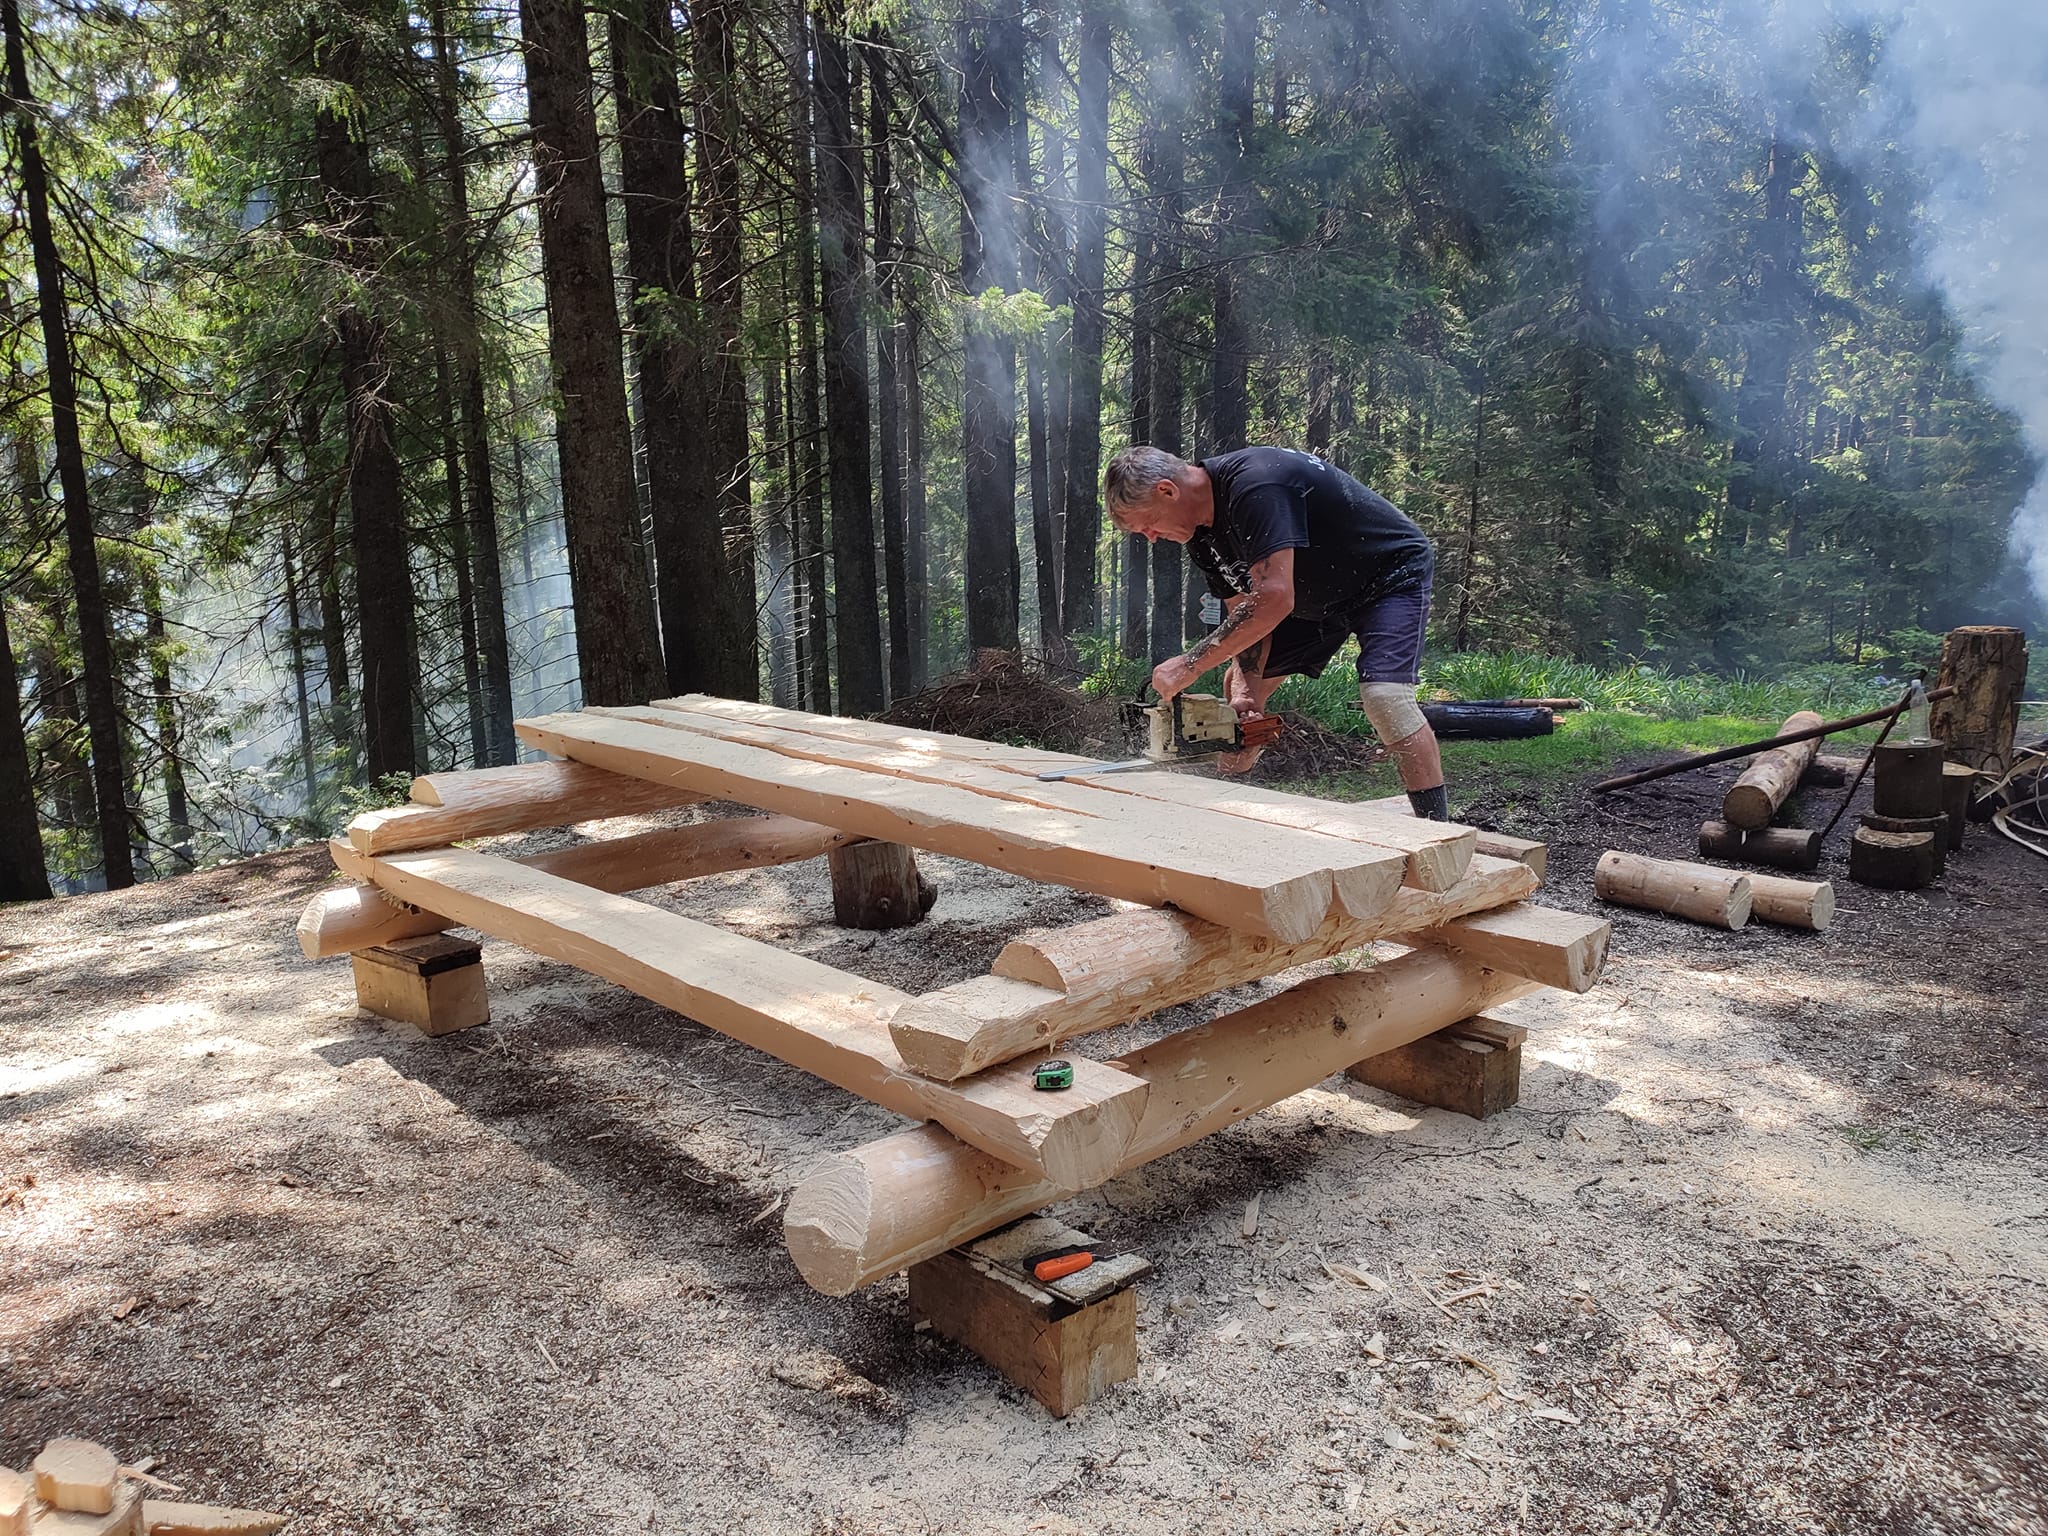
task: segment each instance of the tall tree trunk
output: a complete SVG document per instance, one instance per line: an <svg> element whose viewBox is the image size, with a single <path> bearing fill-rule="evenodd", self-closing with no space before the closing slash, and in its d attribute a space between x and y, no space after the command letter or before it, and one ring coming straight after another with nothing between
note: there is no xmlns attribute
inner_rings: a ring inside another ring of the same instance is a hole
<svg viewBox="0 0 2048 1536"><path fill-rule="evenodd" d="M1455 649L1461 652L1469 650L1469 625L1475 582L1480 519L1486 403L1486 391L1483 385L1475 399L1472 460L1459 601L1455 632Z"/></svg>
<svg viewBox="0 0 2048 1536"><path fill-rule="evenodd" d="M1753 535L1765 535L1768 516L1785 492L1790 451L1786 419L1790 367L1797 336L1797 286L1803 259L1803 203L1792 194L1808 169L1806 150L1774 137L1764 187L1762 222L1756 241L1758 280L1755 322L1749 326L1743 376L1737 391L1737 459L1728 484L1724 548L1742 548Z"/></svg>
<svg viewBox="0 0 2048 1536"><path fill-rule="evenodd" d="M1084 9L1077 68L1076 214L1071 374L1069 379L1062 627L1069 636L1096 632L1101 624L1099 581L1102 374L1104 341L1109 95L1111 30L1108 15L1097 7Z"/></svg>
<svg viewBox="0 0 2048 1536"><path fill-rule="evenodd" d="M1061 659L1060 578L1063 573L1058 529L1065 508L1054 509L1048 400L1052 365L1043 328L1023 339L1028 496L1040 656L1055 664ZM1057 110L1050 93L1042 98L1048 156L1044 186L1037 184L1032 163L1030 125L1020 98L1011 122L1011 170L1020 211L1016 217L1022 287L1043 294L1050 303L1059 303L1060 274L1048 255L1052 239L1047 203L1054 194L1050 118ZM1048 35L1043 46L1052 57L1041 65L1041 86L1052 87L1054 74L1044 63L1057 64L1056 39L1050 35L1057 24L1057 8L1048 0L1044 5ZM1039 210L1035 220L1028 210Z"/></svg>
<svg viewBox="0 0 2048 1536"><path fill-rule="evenodd" d="M478 639L479 618L474 587L474 566L471 558L460 431L451 385L451 371L445 345L435 344L435 408L439 421L450 556L455 578L459 642L472 765L484 766L490 759Z"/></svg>
<svg viewBox="0 0 2048 1536"><path fill-rule="evenodd" d="M638 379L667 683L671 690L752 698L758 686L751 613L728 558L719 476L703 441L703 426L711 418L707 360L689 339L695 327L698 295L687 150L671 8L666 0L639 0L629 11L613 11L609 24L619 128L621 186L632 301L632 336Z"/></svg>
<svg viewBox="0 0 2048 1536"><path fill-rule="evenodd" d="M905 511L906 621L911 656L906 687L913 692L924 689L930 677L928 514L925 469L926 418L923 389L923 331L921 310L913 303L906 303L904 320L905 432L906 483Z"/></svg>
<svg viewBox="0 0 2048 1536"><path fill-rule="evenodd" d="M963 489L966 522L965 601L968 649L1018 649L1019 567L1016 534L1016 411L1015 346L1001 327L970 309L963 324ZM969 0L956 32L961 76L959 106L962 191L962 285L971 304L990 289L1007 295L1017 291L1018 269L1012 177L1013 131L1021 96L1022 35L1016 12L986 10L986 0Z"/></svg>
<svg viewBox="0 0 2048 1536"><path fill-rule="evenodd" d="M893 150L894 121L883 36L873 33L868 69L869 125L872 158L871 197L877 308L881 320L877 338L877 439L879 447L884 588L886 593L889 691L893 699L909 694L913 669L909 624L903 377L904 328L899 303L899 258Z"/></svg>
<svg viewBox="0 0 2048 1536"><path fill-rule="evenodd" d="M741 134L735 31L742 13L739 0L701 0L693 7L698 205L702 229L698 280L709 344L705 381L709 399L707 445L718 490L732 611L741 616L727 635L721 671L725 694L747 700L759 697L757 609L743 303L743 207L740 176Z"/></svg>
<svg viewBox="0 0 2048 1536"><path fill-rule="evenodd" d="M1133 445L1150 445L1152 428L1153 355L1159 312L1157 293L1157 237L1148 222L1139 222L1133 233L1129 398L1131 410L1127 436ZM1128 657L1149 657L1150 546L1142 535L1124 534L1119 537L1123 570L1121 651Z"/></svg>
<svg viewBox="0 0 2048 1536"><path fill-rule="evenodd" d="M355 565L366 771L372 779L417 771L413 702L418 670L413 634L414 595L403 498L402 471L395 444L390 365L384 321L361 302L351 298L336 317L346 418L347 474ZM364 292L374 291L386 253L367 142L357 134L361 122L340 105L329 105L315 116L318 160L336 260ZM345 32L327 41L325 59L331 78L352 92L362 87L360 42Z"/></svg>
<svg viewBox="0 0 2048 1536"><path fill-rule="evenodd" d="M304 801L309 811L318 797L319 783L308 677L301 589L302 568L296 556L290 526L288 521L280 532L283 581L288 623L288 643L293 671L295 707Z"/></svg>
<svg viewBox="0 0 2048 1536"><path fill-rule="evenodd" d="M465 524L475 610L485 748L478 761L493 766L516 760L508 636L482 352L482 327L467 184L468 139L461 120L459 76L445 0L436 0L429 12L435 71L435 94L452 228L455 369L466 489Z"/></svg>
<svg viewBox="0 0 2048 1536"><path fill-rule="evenodd" d="M1217 206L1209 426L1209 451L1219 453L1245 447L1249 426L1249 333L1246 315L1246 274L1241 264L1243 226L1249 222L1249 142L1254 114L1253 83L1258 11L1252 0L1225 0L1216 131L1220 184Z"/></svg>
<svg viewBox="0 0 2048 1536"><path fill-rule="evenodd" d="M1327 460L1331 453L1334 410L1335 376L1327 346L1319 343L1313 345L1308 364L1307 384L1306 447L1308 452Z"/></svg>
<svg viewBox="0 0 2048 1536"><path fill-rule="evenodd" d="M69 568L78 613L97 828L107 888L129 887L135 880L129 832L124 745L121 734L119 688L85 471L63 270L50 219L47 177L36 124L37 106L28 81L25 38L18 0L0 0L7 70L6 114L14 119L21 194L28 218Z"/></svg>
<svg viewBox="0 0 2048 1536"><path fill-rule="evenodd" d="M855 85L842 12L818 10L812 23L817 77L813 96L824 320L824 378L832 530L836 656L841 710L851 714L878 714L886 705L869 436L871 425L865 298L861 150L853 131Z"/></svg>
<svg viewBox="0 0 2048 1536"><path fill-rule="evenodd" d="M338 508L341 492L320 467L319 452L324 430L321 407L305 401L293 414L305 484L312 493L312 547L305 552L319 618L322 675L326 698L323 714L327 737L342 753L343 777L352 779L361 762L341 578L342 563Z"/></svg>
<svg viewBox="0 0 2048 1536"><path fill-rule="evenodd" d="M183 755L169 659L167 633L159 584L153 572L146 578L144 588L145 620L152 691L152 717L162 758L163 783L166 800L167 839L177 866L188 871L195 865Z"/></svg>
<svg viewBox="0 0 2048 1536"><path fill-rule="evenodd" d="M1187 452L1184 428L1185 384L1183 353L1168 321L1168 308L1178 291L1183 264L1182 247L1185 149L1178 120L1168 120L1148 137L1148 185L1153 191L1160 222L1156 246L1154 330L1151 346L1152 373L1148 393L1151 417L1147 442L1177 456ZM1186 637L1184 554L1181 545L1161 541L1150 546L1151 586L1150 655L1155 664L1180 652Z"/></svg>
<svg viewBox="0 0 2048 1536"><path fill-rule="evenodd" d="M809 62L812 56L807 12L801 0L792 0L789 10L790 36L788 44L790 105L789 138L793 151L791 171L796 233L796 402L791 414L797 438L796 484L797 508L796 529L806 708L823 714L831 711L831 663L819 385L817 314L817 252L811 126Z"/></svg>
<svg viewBox="0 0 2048 1536"><path fill-rule="evenodd" d="M761 391L763 406L763 439L768 449L775 490L763 526L764 569L771 586L764 605L767 628L767 654L770 700L776 707L799 708L796 635L793 503L795 452L788 422L789 359L771 356L762 372ZM787 241L778 227L777 247L786 252ZM787 283L787 263L783 264L783 282Z"/></svg>
<svg viewBox="0 0 2048 1536"><path fill-rule="evenodd" d="M20 682L5 611L4 597L0 597L0 903L47 899L51 895L37 815L37 802L28 756L21 704Z"/></svg>
<svg viewBox="0 0 2048 1536"><path fill-rule="evenodd" d="M558 404L557 432L562 498L583 702L596 705L644 702L666 688L656 621L641 537L585 21L579 0L520 0L520 14L549 324L549 351Z"/></svg>

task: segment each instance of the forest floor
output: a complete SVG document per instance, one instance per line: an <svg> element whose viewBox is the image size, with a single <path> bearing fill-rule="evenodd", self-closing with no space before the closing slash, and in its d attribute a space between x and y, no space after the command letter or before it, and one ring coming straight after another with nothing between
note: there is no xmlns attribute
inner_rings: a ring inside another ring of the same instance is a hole
<svg viewBox="0 0 2048 1536"><path fill-rule="evenodd" d="M1734 935L1618 910L1609 975L1587 996L1539 995L1506 1011L1531 1028L1520 1107L1483 1124L1410 1105L1340 1078L1061 1208L1080 1225L1156 1261L1141 1297L1139 1378L1059 1423L961 1349L910 1328L901 1277L838 1301L807 1290L783 1250L776 1204L811 1156L886 1133L893 1117L572 969L487 941L495 1022L433 1042L356 1010L346 963L301 960L292 924L331 871L316 847L132 890L0 912L0 1460L18 1466L48 1435L90 1435L205 1499L296 1510L291 1532L1405 1532L2048 1532L2048 864L1979 827L1935 890L1888 895L1841 883L1838 926L1822 936L1756 925ZM1018 928L1093 916L1102 901L927 857L940 900L925 926L882 936L833 928L823 862L707 879L655 899L916 992L979 973ZM1461 779L1457 800L1553 847L1544 901L1584 909L1602 847L1681 856L1734 770L1708 771L1607 799ZM1248 1000L1252 987L1090 1044L1094 1055ZM1325 1262L1366 1271L1377 1286L1334 1279Z"/></svg>

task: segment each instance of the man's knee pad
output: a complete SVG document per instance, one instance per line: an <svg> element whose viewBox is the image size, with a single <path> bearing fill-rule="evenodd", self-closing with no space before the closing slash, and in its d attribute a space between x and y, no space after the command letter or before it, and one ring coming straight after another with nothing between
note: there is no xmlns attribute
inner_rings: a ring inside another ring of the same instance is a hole
<svg viewBox="0 0 2048 1536"><path fill-rule="evenodd" d="M1389 745L1406 739L1425 727L1427 723L1416 701L1416 686L1412 684L1366 682L1361 684L1360 693L1363 709L1383 744Z"/></svg>

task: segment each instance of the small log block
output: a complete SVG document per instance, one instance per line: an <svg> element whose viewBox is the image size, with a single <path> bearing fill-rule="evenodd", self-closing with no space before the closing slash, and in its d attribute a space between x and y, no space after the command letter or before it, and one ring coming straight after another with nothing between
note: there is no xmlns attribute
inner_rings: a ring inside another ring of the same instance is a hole
<svg viewBox="0 0 2048 1536"><path fill-rule="evenodd" d="M1030 1256L1062 1248L1091 1246L1094 1240L1050 1217L1027 1218L966 1246L943 1253L909 1268L909 1301L912 1318L971 1350L1062 1419L1137 1372L1135 1282L1153 1271L1150 1263L1133 1254L1101 1259L1064 1280L1043 1285L1029 1275Z"/></svg>
<svg viewBox="0 0 2048 1536"><path fill-rule="evenodd" d="M919 923L935 903L936 891L919 872L912 849L900 844L867 840L833 848L828 853L835 922L840 927L868 930L889 930Z"/></svg>
<svg viewBox="0 0 2048 1536"><path fill-rule="evenodd" d="M1595 985L1605 964L1612 925L1604 919L1521 902L1449 922L1414 936L1450 945L1479 962L1561 990L1583 994Z"/></svg>
<svg viewBox="0 0 2048 1536"><path fill-rule="evenodd" d="M0 1466L0 1536L28 1536L31 1510L35 1497L33 1481L28 1475Z"/></svg>
<svg viewBox="0 0 2048 1536"><path fill-rule="evenodd" d="M478 943L436 935L355 952L352 958L358 1005L382 1017L414 1025L427 1035L438 1036L489 1022L489 1007Z"/></svg>
<svg viewBox="0 0 2048 1536"><path fill-rule="evenodd" d="M1902 817L1882 816L1873 812L1863 814L1859 819L1861 826L1874 831L1909 834L1926 833L1934 839L1934 872L1937 877L1945 871L1947 846L1951 835L1950 819L1945 815L1918 817Z"/></svg>
<svg viewBox="0 0 2048 1536"><path fill-rule="evenodd" d="M1805 882L1777 876L1752 875L1752 916L1763 921L1822 932L1831 925L1836 905L1832 882Z"/></svg>
<svg viewBox="0 0 2048 1536"><path fill-rule="evenodd" d="M1759 754L1723 797L1723 819L1731 825L1752 831L1767 827L1818 752L1820 737L1804 741L1792 743ZM1788 717L1782 725L1780 735L1811 729L1825 724L1820 714L1810 711L1800 711Z"/></svg>
<svg viewBox="0 0 2048 1536"><path fill-rule="evenodd" d="M1943 748L1939 742L1887 742L1879 743L1874 750L1872 811L1886 817L1930 817L1944 814L1943 789Z"/></svg>
<svg viewBox="0 0 2048 1536"><path fill-rule="evenodd" d="M1865 826L1858 828L1851 842L1850 877L1859 883L1884 889L1920 889L1936 879L1936 852L1934 835L1924 832L1890 832Z"/></svg>
<svg viewBox="0 0 2048 1536"><path fill-rule="evenodd" d="M1664 913L1731 930L1742 928L1749 918L1753 897L1749 876L1688 862L1657 860L1612 850L1605 852L1596 867L1595 893L1603 900Z"/></svg>
<svg viewBox="0 0 2048 1536"><path fill-rule="evenodd" d="M1946 762L1943 766L1943 786L1944 808L1950 823L1947 845L1949 851L1956 851L1962 847L1967 826L1970 798L1977 775L1975 770L1961 763Z"/></svg>
<svg viewBox="0 0 2048 1536"><path fill-rule="evenodd" d="M1727 859L1805 871L1817 868L1822 850L1821 836L1818 832L1797 828L1766 828L1749 832L1720 820L1709 820L1701 824L1698 843L1701 856Z"/></svg>
<svg viewBox="0 0 2048 1536"><path fill-rule="evenodd" d="M113 1453L95 1442L72 1437L49 1440L30 1466L37 1496L56 1510L105 1515L111 1511L120 1480L119 1463Z"/></svg>
<svg viewBox="0 0 2048 1536"><path fill-rule="evenodd" d="M1949 632L1944 643L1938 686L1956 688L1954 695L1934 702L1931 714L1931 731L1947 745L1951 756L1964 764L2002 774L2011 766L2022 693L2028 671L2028 650L2024 633L2012 627L1966 626Z"/></svg>
<svg viewBox="0 0 2048 1536"><path fill-rule="evenodd" d="M156 1500L144 1500L143 1523L148 1536L269 1536L287 1524L289 1516L273 1512Z"/></svg>
<svg viewBox="0 0 2048 1536"><path fill-rule="evenodd" d="M1816 755L1800 780L1803 786L1832 788L1843 787L1855 779L1862 766L1862 758L1821 753Z"/></svg>
<svg viewBox="0 0 2048 1536"><path fill-rule="evenodd" d="M1390 1051L1364 1059L1346 1070L1351 1078L1415 1102L1482 1120L1514 1106L1518 1102L1521 1053L1527 1030L1505 1022L1480 1015Z"/></svg>

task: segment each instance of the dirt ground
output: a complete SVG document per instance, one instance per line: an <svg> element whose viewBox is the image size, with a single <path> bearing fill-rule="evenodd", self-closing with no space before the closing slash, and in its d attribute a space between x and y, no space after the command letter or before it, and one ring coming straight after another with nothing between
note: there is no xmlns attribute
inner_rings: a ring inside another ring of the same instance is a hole
<svg viewBox="0 0 2048 1536"><path fill-rule="evenodd" d="M1532 1028L1520 1107L1480 1124L1336 1080L1062 1207L1063 1215L1157 1262L1141 1296L1140 1377L1060 1423L959 1348L911 1330L901 1277L840 1301L810 1292L782 1248L777 1203L812 1156L887 1133L892 1117L621 991L491 942L492 1025L432 1042L357 1011L346 963L301 960L292 923L330 869L316 848L137 889L0 912L0 1462L19 1466L48 1435L95 1436L201 1498L294 1510L293 1532L1861 1532L2048 1533L2048 864L1978 828L1939 889L1893 896L1842 883L1839 925L1823 936L1757 926L1733 935L1618 911L1611 971L1588 996L1540 995L1504 1011ZM926 857L940 899L926 926L879 937L833 928L823 862L711 879L653 899L915 991L981 972L1016 929L1094 916L1102 901ZM1544 826L1495 791L1462 795L1474 818L1553 841L1548 903L1590 906L1590 865L1607 845L1681 857L1728 777L1706 772L1603 801L1567 794ZM1094 1055L1245 1002L1249 989L1090 1043Z"/></svg>

